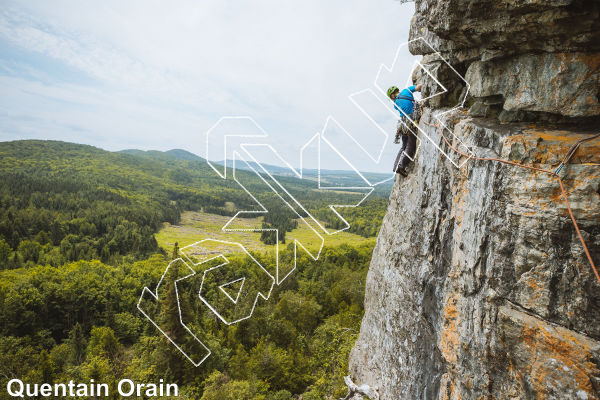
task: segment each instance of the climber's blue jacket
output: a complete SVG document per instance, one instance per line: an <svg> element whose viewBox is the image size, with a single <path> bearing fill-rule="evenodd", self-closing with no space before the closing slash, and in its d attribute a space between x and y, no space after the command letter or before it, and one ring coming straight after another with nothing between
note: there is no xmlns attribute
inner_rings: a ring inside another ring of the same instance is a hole
<svg viewBox="0 0 600 400"><path fill-rule="evenodd" d="M416 90L414 85L404 89L399 93L394 101L394 105L395 109L399 111L401 116L404 116L403 112L410 116L413 112L413 106L414 98L412 93Z"/></svg>

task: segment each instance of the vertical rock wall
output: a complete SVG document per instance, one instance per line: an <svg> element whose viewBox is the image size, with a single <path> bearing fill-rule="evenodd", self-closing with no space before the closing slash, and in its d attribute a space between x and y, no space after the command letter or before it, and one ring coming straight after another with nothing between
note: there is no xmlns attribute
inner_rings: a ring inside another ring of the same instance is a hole
<svg viewBox="0 0 600 400"><path fill-rule="evenodd" d="M364 316L360 336L350 356L350 371L354 382L379 388L380 399L600 399L600 288L573 228L555 176L491 161L470 160L458 169L423 137L408 178L397 178L380 232L367 279ZM477 155L508 160L553 171L574 142L600 132L600 1L551 0L419 0L412 23L411 38L424 37L438 49L444 58L465 75L471 90L444 69L443 63L416 40L410 50L430 65L440 64L437 77L449 90L445 95L432 98L426 105L420 128L458 164L466 159L449 149L435 126L438 116L466 96L465 108L443 115L447 136L457 148L462 141ZM595 263L600 265L600 164L600 138L583 144L561 175L573 210ZM423 76L424 96L436 90L435 83Z"/></svg>

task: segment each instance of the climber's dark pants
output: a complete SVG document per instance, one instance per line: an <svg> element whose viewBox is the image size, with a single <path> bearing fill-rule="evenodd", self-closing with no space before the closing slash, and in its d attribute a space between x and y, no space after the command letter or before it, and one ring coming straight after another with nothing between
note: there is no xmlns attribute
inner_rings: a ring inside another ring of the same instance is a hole
<svg viewBox="0 0 600 400"><path fill-rule="evenodd" d="M405 169L409 165L410 161L414 158L416 149L416 137L415 133L411 132L406 135L402 135L402 146L398 153L398 154L394 163L394 172L398 172L398 169Z"/></svg>

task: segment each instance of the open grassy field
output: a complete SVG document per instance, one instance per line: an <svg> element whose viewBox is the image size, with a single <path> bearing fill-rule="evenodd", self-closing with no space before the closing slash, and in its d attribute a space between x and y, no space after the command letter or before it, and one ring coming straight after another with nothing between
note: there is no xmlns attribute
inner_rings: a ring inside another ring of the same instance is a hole
<svg viewBox="0 0 600 400"><path fill-rule="evenodd" d="M221 228L229 221L230 217L201 212L186 211L182 215L180 225L165 223L160 231L155 236L158 244L168 252L172 249L174 243L178 242L179 246L183 247L204 239L214 239L240 243L244 245L249 251L262 251L274 249L274 245L265 245L260 240L260 232L245 231L231 232L224 232ZM309 249L318 249L321 242L311 229L299 220L298 228L286 234L286 243L290 243L293 239L297 239ZM367 238L351 233L341 232L333 235L322 234L325 240L325 246L337 246L341 244L356 245L373 242L376 238ZM239 218L235 225L229 227L237 229L255 229L261 227L262 217L257 218ZM214 247L215 251L220 249Z"/></svg>

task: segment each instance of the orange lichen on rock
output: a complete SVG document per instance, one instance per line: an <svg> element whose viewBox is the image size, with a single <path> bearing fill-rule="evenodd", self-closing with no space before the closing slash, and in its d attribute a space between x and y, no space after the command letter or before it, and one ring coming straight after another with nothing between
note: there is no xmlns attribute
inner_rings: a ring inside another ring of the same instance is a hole
<svg viewBox="0 0 600 400"><path fill-rule="evenodd" d="M561 130L547 130L525 129L522 134L513 135L506 138L503 145L510 149L515 144L521 144L525 150L524 158L528 163L543 164L556 164L560 162L566 154L571 146L579 140L589 138L590 134L579 133ZM575 159L570 162L574 163L579 163L583 162L590 163L600 162L600 140L592 140L582 144L577 151Z"/></svg>
<svg viewBox="0 0 600 400"><path fill-rule="evenodd" d="M558 389L572 391L572 398L598 399L593 384L593 379L600 379L600 370L594 361L600 354L600 343L590 338L558 325L550 323L538 317L519 310L511 306L502 306L499 311L499 317L503 331L503 342L507 347L507 354L512 364L521 370L527 369L530 373L524 377L525 382L537 399L556 398L551 395Z"/></svg>
<svg viewBox="0 0 600 400"><path fill-rule="evenodd" d="M438 396L438 400L462 400L461 396L458 393L455 387L451 377L449 373L447 373L442 376L440 384L440 391Z"/></svg>
<svg viewBox="0 0 600 400"><path fill-rule="evenodd" d="M447 362L452 364L457 362L459 349L458 328L458 312L456 303L458 299L458 295L454 295L448 299L444 308L443 321L443 328L440 339L440 347L443 355Z"/></svg>

